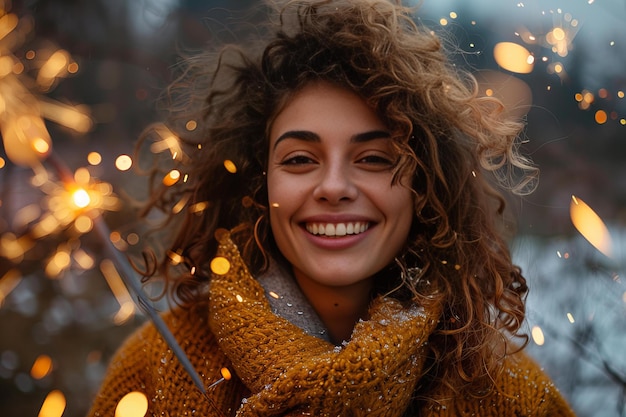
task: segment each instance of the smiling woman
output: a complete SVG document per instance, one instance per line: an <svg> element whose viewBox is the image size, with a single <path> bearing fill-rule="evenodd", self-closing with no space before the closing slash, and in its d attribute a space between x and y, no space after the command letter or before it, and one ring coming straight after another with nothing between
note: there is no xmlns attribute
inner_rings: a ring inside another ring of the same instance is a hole
<svg viewBox="0 0 626 417"><path fill-rule="evenodd" d="M513 192L529 191L537 171L516 149L520 123L505 119L502 103L492 97L478 97L474 79L453 69L434 34L414 23L410 9L386 0L291 1L276 12L278 25L268 27L260 55L232 47L194 57L171 91L171 120L146 132L142 142L155 137L162 151L169 151L182 180L169 183L156 180L148 210L163 210L174 234L164 254L146 257L146 279L164 278L172 301L179 304L163 316L208 388L207 396L196 390L152 325L146 325L128 340L113 359L90 415L110 415L124 394L138 390L148 397L149 415L237 415L244 416L297 415L344 416L573 415L548 377L522 351L525 339L519 331L524 319L525 280L495 227L505 203L490 182L501 178ZM174 168L158 165L152 177L161 179ZM523 171L521 179L506 174ZM509 340L518 335L519 345Z"/></svg>
<svg viewBox="0 0 626 417"><path fill-rule="evenodd" d="M407 179L402 183L392 184L393 170L398 158L392 146L389 132L372 108L353 92L327 83L314 83L304 86L280 111L270 127L267 184L269 201L274 204L269 216L272 234L282 255L292 267L294 276L303 293L327 327L332 341L338 344L349 339L355 322L367 315L375 274L391 263L407 240L413 217L413 196Z"/></svg>

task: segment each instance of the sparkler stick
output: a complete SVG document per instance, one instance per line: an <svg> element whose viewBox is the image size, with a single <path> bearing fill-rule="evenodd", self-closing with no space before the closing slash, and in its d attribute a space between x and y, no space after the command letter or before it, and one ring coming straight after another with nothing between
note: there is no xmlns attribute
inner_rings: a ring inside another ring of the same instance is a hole
<svg viewBox="0 0 626 417"><path fill-rule="evenodd" d="M140 286L136 277L136 273L131 266L129 262L117 248L113 244L110 239L110 231L103 219L101 215L97 215L94 220L94 229L104 244L108 253L112 258L119 271L124 282L137 296L136 304L149 316L154 325L175 355L196 386L202 393L207 398L207 392L201 378L192 364L184 351L177 341ZM48 160L63 181L73 181L71 172L59 158L53 153L51 153Z"/></svg>

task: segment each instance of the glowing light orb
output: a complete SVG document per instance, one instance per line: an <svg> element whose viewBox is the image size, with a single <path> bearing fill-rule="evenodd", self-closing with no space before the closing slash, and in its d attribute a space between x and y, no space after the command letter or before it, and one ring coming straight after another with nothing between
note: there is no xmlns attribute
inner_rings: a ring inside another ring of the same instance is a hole
<svg viewBox="0 0 626 417"><path fill-rule="evenodd" d="M87 233L93 229L93 222L91 218L87 216L83 215L79 216L78 216L74 222L74 228L80 233Z"/></svg>
<svg viewBox="0 0 626 417"><path fill-rule="evenodd" d="M180 171L176 169L172 169L169 173L165 175L162 181L162 183L166 186L171 186L175 184L180 180L181 176L181 175Z"/></svg>
<svg viewBox="0 0 626 417"><path fill-rule="evenodd" d="M62 392L58 390L54 390L49 393L46 397L38 415L38 417L61 417L65 410L66 404L66 400Z"/></svg>
<svg viewBox="0 0 626 417"><path fill-rule="evenodd" d="M77 183L82 184L88 185L91 179L91 174L90 174L88 169L84 167L81 167L76 170L74 174L74 179Z"/></svg>
<svg viewBox="0 0 626 417"><path fill-rule="evenodd" d="M193 213L199 214L201 213L209 207L209 203L207 202L199 202L194 204L189 207L189 211Z"/></svg>
<svg viewBox="0 0 626 417"><path fill-rule="evenodd" d="M98 165L101 163L102 159L101 155L97 152L90 152L87 157L87 160L89 164L94 165Z"/></svg>
<svg viewBox="0 0 626 417"><path fill-rule="evenodd" d="M531 59L532 55L526 48L518 44L510 42L502 42L495 45L494 50L494 58L499 66L509 71L517 73L529 73L533 70L534 64L534 58Z"/></svg>
<svg viewBox="0 0 626 417"><path fill-rule="evenodd" d="M127 241L130 245L134 245L138 244L140 239L138 234L134 233L130 233L127 237Z"/></svg>
<svg viewBox="0 0 626 417"><path fill-rule="evenodd" d="M72 261L72 258L70 258L70 254L65 251L57 251L52 258L52 262L60 269L64 269L68 267Z"/></svg>
<svg viewBox="0 0 626 417"><path fill-rule="evenodd" d="M43 138L37 137L32 140L32 146L35 151L41 154L45 154L50 150L50 146L48 142Z"/></svg>
<svg viewBox="0 0 626 417"><path fill-rule="evenodd" d="M225 380L230 380L232 377L231 373L228 368L224 367L222 369L221 367L220 373Z"/></svg>
<svg viewBox="0 0 626 417"><path fill-rule="evenodd" d="M128 155L122 154L116 159L115 164L116 168L121 171L126 171L130 169L132 165L132 158Z"/></svg>
<svg viewBox="0 0 626 417"><path fill-rule="evenodd" d="M542 346L545 342L545 338L544 334L542 330L539 326L533 326L531 333L533 340L538 346Z"/></svg>
<svg viewBox="0 0 626 417"><path fill-rule="evenodd" d="M557 27L553 29L552 34L553 38L557 41L561 41L565 39L566 38L566 34L564 30L562 28L558 27Z"/></svg>
<svg viewBox="0 0 626 417"><path fill-rule="evenodd" d="M197 122L194 120L189 120L186 124L185 126L188 131L192 131L196 129L197 127Z"/></svg>
<svg viewBox="0 0 626 417"><path fill-rule="evenodd" d="M170 259L170 260L173 265L177 265L183 262L184 261L184 257L180 254L176 252L170 251L169 250L167 254Z"/></svg>
<svg viewBox="0 0 626 417"><path fill-rule="evenodd" d="M144 417L148 410L148 401L146 395L140 392L135 391L127 394L121 399L117 405L115 412L115 417Z"/></svg>
<svg viewBox="0 0 626 417"><path fill-rule="evenodd" d="M597 110L594 117L594 118L597 124L603 124L607 122L608 118L607 113L603 110Z"/></svg>
<svg viewBox="0 0 626 417"><path fill-rule="evenodd" d="M79 69L79 65L75 62L71 62L73 63L68 64L67 69L68 72L72 74L74 74L78 72Z"/></svg>
<svg viewBox="0 0 626 417"><path fill-rule="evenodd" d="M181 212L184 207L185 207L190 197L190 195L186 193L172 208L172 213L176 214Z"/></svg>
<svg viewBox="0 0 626 417"><path fill-rule="evenodd" d="M230 269L230 263L226 258L222 257L216 257L211 261L210 266L212 272L218 275L225 275Z"/></svg>
<svg viewBox="0 0 626 417"><path fill-rule="evenodd" d="M52 368L52 359L47 355L40 355L35 361L31 369L31 377L38 380L43 378L51 372Z"/></svg>
<svg viewBox="0 0 626 417"><path fill-rule="evenodd" d="M572 200L570 206L570 216L573 224L582 236L597 249L602 253L608 257L612 257L612 239L606 226L602 220L586 203L576 196L572 196Z"/></svg>
<svg viewBox="0 0 626 417"><path fill-rule="evenodd" d="M225 160L223 164L227 171L233 174L237 172L237 168L235 164L230 160Z"/></svg>
<svg viewBox="0 0 626 417"><path fill-rule="evenodd" d="M72 201L75 206L79 208L84 208L90 205L91 199L87 191L81 188L79 188L72 193Z"/></svg>

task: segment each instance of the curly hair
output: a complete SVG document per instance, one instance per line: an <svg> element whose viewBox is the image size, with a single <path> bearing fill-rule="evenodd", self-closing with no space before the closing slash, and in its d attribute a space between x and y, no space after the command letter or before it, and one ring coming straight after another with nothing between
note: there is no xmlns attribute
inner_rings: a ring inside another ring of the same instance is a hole
<svg viewBox="0 0 626 417"><path fill-rule="evenodd" d="M167 126L159 125L145 133L144 141L156 135L158 145L176 137L181 148L171 155L186 179L170 187L154 180L147 211L160 208L177 225L167 253L155 262L149 275L165 275L170 293L182 304L189 307L200 301L210 275L209 265L216 248L215 233L219 228L232 229L253 275L263 271L268 257L281 259L266 221L268 206L265 173L268 155L268 130L274 118L297 91L312 81L324 80L354 92L364 99L389 127L398 157L394 179L411 177L414 196L414 219L407 243L392 265L380 272L394 284L384 289L407 301L424 304L438 303L444 307L437 330L430 338L431 362L416 395L423 400L435 398L439 393L480 395L489 389L504 356L510 351L509 335L522 336L520 330L525 315L524 298L528 288L519 268L513 264L506 244L494 220L503 216L504 200L492 183L498 182L518 194L530 190L535 182L538 170L517 150L523 123L505 118L503 105L496 98L479 96L475 79L452 65L439 37L413 20L413 10L396 2L381 0L327 0L319 1L290 1L278 10L279 19L267 28L267 40L257 54L232 45L185 60L185 70L168 92L170 116ZM197 128L189 129L190 119ZM165 172L152 176L158 180Z"/></svg>

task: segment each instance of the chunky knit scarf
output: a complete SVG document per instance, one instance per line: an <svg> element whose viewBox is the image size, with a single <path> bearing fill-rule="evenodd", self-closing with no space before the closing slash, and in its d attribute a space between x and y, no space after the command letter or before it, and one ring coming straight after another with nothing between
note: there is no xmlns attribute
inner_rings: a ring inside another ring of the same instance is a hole
<svg viewBox="0 0 626 417"><path fill-rule="evenodd" d="M251 276L229 234L224 233L221 237L217 256L228 260L229 268L213 274L210 292L209 324L222 350L230 359L237 374L253 394L244 400L237 415L243 416L305 415L326 416L401 416L408 406L422 373L425 357L425 342L436 324L437 314L415 306L407 308L391 298L379 297L373 301L369 311L370 319L356 324L351 339L340 346L335 346L319 337L309 334L286 319L274 314L261 284Z"/></svg>

